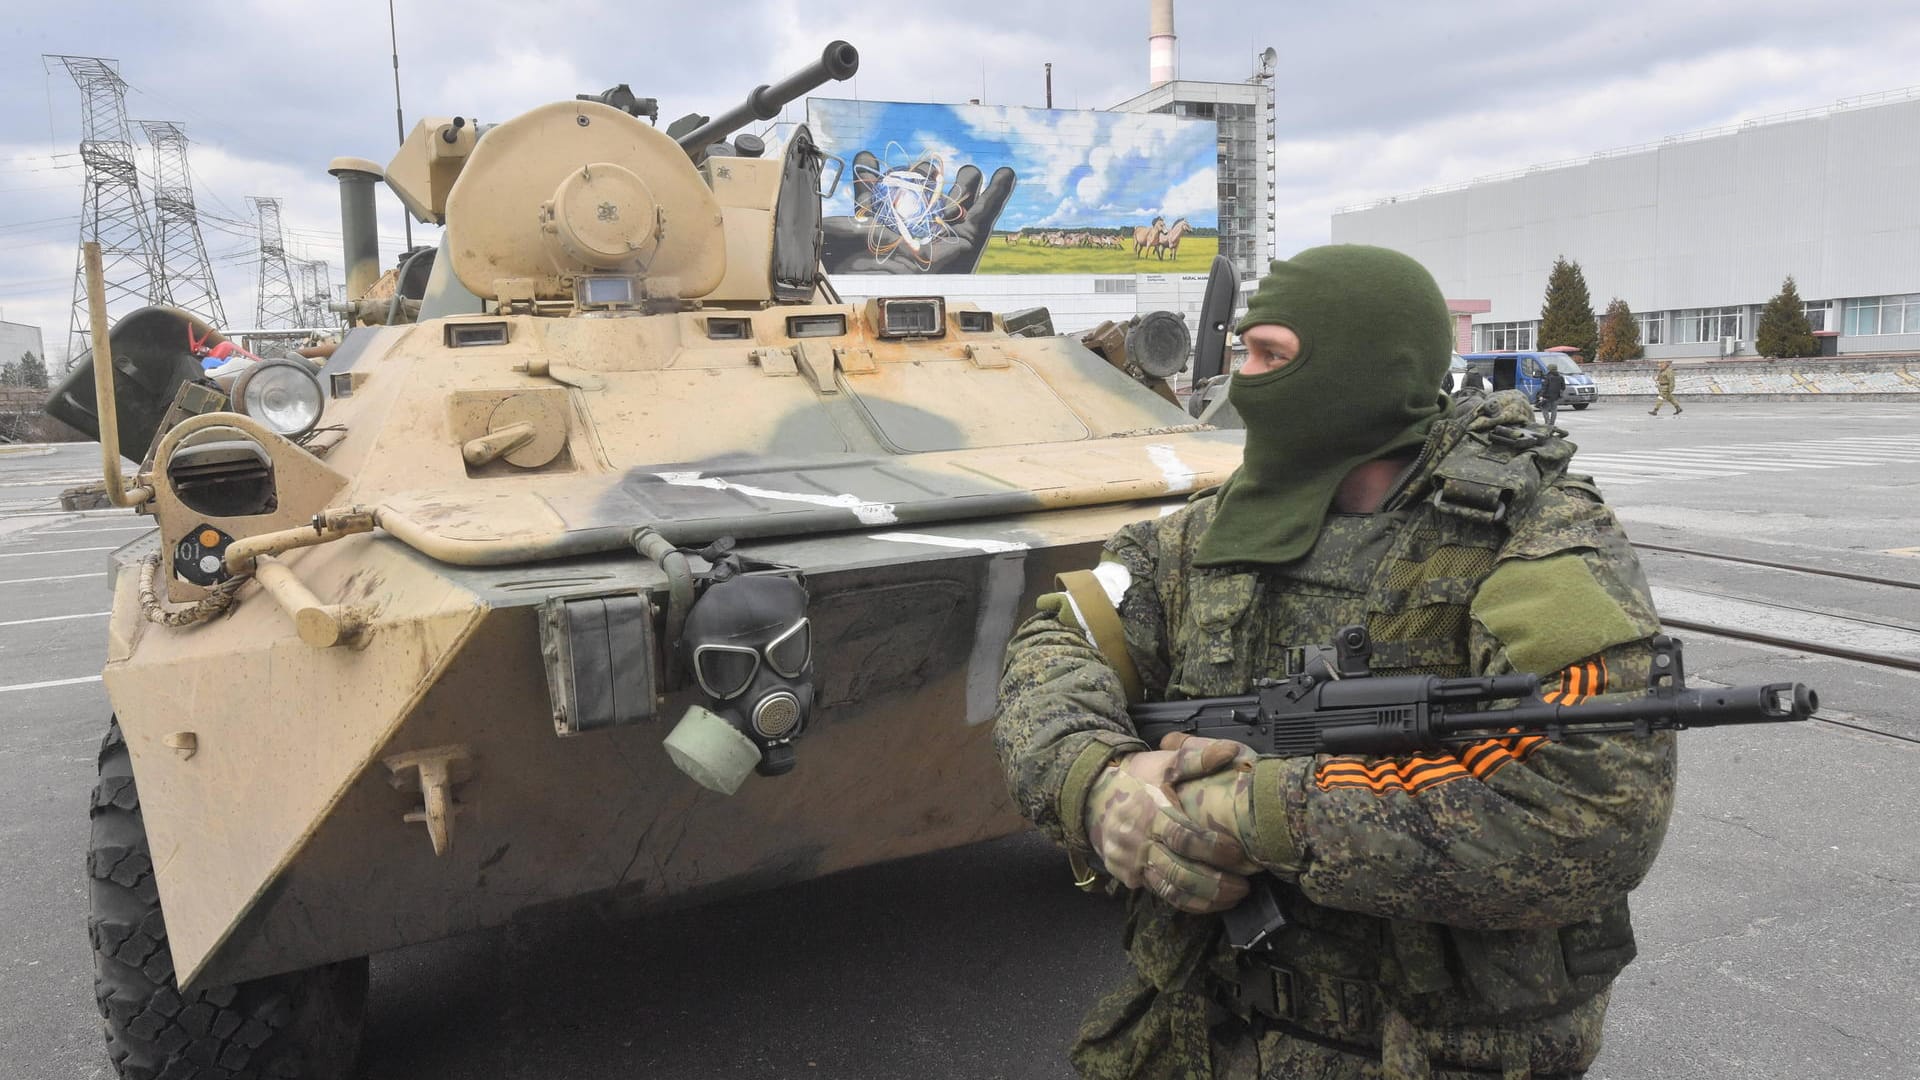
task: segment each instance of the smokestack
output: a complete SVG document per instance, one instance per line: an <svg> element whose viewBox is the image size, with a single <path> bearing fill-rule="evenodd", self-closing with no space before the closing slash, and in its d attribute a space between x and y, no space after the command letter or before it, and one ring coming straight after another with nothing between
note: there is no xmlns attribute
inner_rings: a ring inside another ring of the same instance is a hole
<svg viewBox="0 0 1920 1080"><path fill-rule="evenodd" d="M1173 0L1151 0L1150 8L1149 59L1149 83L1152 88L1177 79L1176 42L1173 14Z"/></svg>

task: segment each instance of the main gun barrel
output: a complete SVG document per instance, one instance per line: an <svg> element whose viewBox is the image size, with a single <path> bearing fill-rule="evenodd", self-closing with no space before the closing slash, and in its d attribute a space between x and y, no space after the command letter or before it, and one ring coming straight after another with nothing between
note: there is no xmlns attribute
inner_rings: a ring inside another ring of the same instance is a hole
<svg viewBox="0 0 1920 1080"><path fill-rule="evenodd" d="M785 106L829 81L848 79L858 71L859 57L857 49L846 41L836 39L825 48L819 60L771 86L761 85L748 94L744 102L681 136L677 140L682 149L698 161L708 148L750 122L775 119Z"/></svg>

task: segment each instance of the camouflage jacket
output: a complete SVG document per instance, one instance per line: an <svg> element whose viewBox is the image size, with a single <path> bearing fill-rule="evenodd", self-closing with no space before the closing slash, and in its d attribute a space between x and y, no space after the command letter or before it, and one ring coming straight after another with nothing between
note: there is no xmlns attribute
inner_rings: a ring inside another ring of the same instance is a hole
<svg viewBox="0 0 1920 1080"><path fill-rule="evenodd" d="M1607 986L1633 953L1624 897L1652 864L1671 808L1675 763L1672 735L1491 740L1460 749L1389 758L1327 757L1261 760L1254 773L1255 858L1283 877L1290 923L1265 958L1300 1000L1282 1011L1312 1038L1371 1050L1410 1053L1435 1061L1552 1073L1583 1069L1596 1052ZM1644 690L1657 618L1626 538L1590 483L1563 475L1572 446L1525 425L1532 414L1516 392L1469 398L1434 433L1399 488L1375 515L1331 515L1308 556L1283 568L1195 568L1191 562L1216 506L1210 496L1114 535L1103 556L1127 571L1118 604L1131 656L1150 699L1244 694L1253 679L1282 670L1287 646L1328 643L1337 627L1365 623L1374 634L1376 674L1541 672L1549 701ZM1112 756L1138 750L1117 676L1079 631L1044 610L1020 628L1009 648L994 742L1025 816L1061 843L1085 850L1084 803L1093 778ZM1219 1015L1222 991L1248 975L1220 941L1217 918L1183 915L1142 891L1130 897L1128 945L1136 976L1090 1015L1074 1060L1090 1076L1206 1075L1207 1024Z"/></svg>
<svg viewBox="0 0 1920 1080"><path fill-rule="evenodd" d="M1655 380L1657 391L1665 393L1670 393L1674 391L1676 384L1676 377L1674 371L1670 368L1656 370Z"/></svg>

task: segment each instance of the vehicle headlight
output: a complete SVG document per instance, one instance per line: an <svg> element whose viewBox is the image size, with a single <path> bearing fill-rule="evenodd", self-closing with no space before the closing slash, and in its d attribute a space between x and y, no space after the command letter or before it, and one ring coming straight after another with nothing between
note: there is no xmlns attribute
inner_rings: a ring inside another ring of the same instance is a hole
<svg viewBox="0 0 1920 1080"><path fill-rule="evenodd" d="M324 391L315 372L305 362L276 357L256 364L239 376L233 387L232 400L239 411L280 435L293 439L310 431L319 423L325 404Z"/></svg>

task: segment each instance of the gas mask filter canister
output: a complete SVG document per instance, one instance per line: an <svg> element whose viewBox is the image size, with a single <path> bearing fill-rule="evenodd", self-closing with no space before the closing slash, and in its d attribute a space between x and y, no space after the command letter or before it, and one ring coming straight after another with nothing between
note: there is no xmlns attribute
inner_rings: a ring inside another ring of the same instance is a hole
<svg viewBox="0 0 1920 1080"><path fill-rule="evenodd" d="M805 589L791 578L769 575L734 577L711 585L688 615L681 644L687 665L706 700L691 707L664 742L669 756L680 769L703 786L725 795L735 792L751 770L770 776L790 771L795 762L791 742L803 729L812 704L812 642Z"/></svg>

